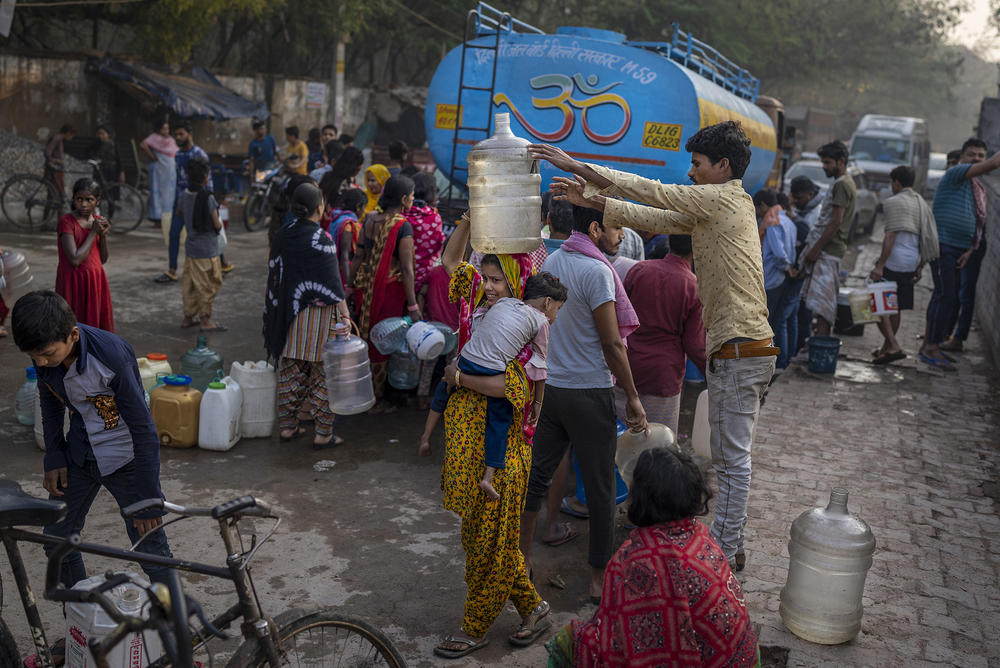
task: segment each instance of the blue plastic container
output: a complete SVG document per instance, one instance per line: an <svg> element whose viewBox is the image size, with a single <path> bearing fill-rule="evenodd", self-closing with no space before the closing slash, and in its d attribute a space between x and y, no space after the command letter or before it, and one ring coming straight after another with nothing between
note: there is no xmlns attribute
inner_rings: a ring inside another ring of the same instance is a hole
<svg viewBox="0 0 1000 668"><path fill-rule="evenodd" d="M828 336L812 336L807 339L808 349L808 368L812 373L831 374L835 373L841 341L838 337Z"/></svg>

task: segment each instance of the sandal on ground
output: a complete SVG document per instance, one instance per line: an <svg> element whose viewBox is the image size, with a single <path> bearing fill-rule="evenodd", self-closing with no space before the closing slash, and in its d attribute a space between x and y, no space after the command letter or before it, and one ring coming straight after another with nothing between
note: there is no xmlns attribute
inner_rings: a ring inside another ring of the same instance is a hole
<svg viewBox="0 0 1000 668"><path fill-rule="evenodd" d="M200 323L199 319L185 317L181 324L181 328L190 328L195 326Z"/></svg>
<svg viewBox="0 0 1000 668"><path fill-rule="evenodd" d="M939 344L939 348L944 351L953 352L964 352L964 343L960 340L951 338Z"/></svg>
<svg viewBox="0 0 1000 668"><path fill-rule="evenodd" d="M328 440L320 442L314 440L312 444L312 450L320 450L333 448L341 445L346 441L341 437L333 435Z"/></svg>
<svg viewBox="0 0 1000 668"><path fill-rule="evenodd" d="M547 545L555 547L556 546L562 545L573 540L579 536L579 532L574 526L567 522L556 524L559 534L556 538L549 540L543 540L542 542Z"/></svg>
<svg viewBox="0 0 1000 668"><path fill-rule="evenodd" d="M454 659L463 657L488 645L488 639L484 638L478 640L453 636L449 636L441 643L434 648L434 654L445 658ZM442 646L447 644L456 645L464 645L465 647L459 650L449 649Z"/></svg>
<svg viewBox="0 0 1000 668"><path fill-rule="evenodd" d="M206 333L217 332L224 332L229 331L227 327L221 324L216 323L213 327L201 327L198 331Z"/></svg>
<svg viewBox="0 0 1000 668"><path fill-rule="evenodd" d="M958 370L946 359L932 357L920 352L919 357L920 361L931 367L953 372Z"/></svg>
<svg viewBox="0 0 1000 668"><path fill-rule="evenodd" d="M168 271L163 273L159 276L153 279L156 283L169 283L178 281L178 277L173 273Z"/></svg>
<svg viewBox="0 0 1000 668"><path fill-rule="evenodd" d="M551 628L551 621L544 618L549 614L551 607L544 599L528 616L527 619L535 618L534 623L523 622L513 634L508 637L510 644L520 647L526 647L534 643L540 636Z"/></svg>
<svg viewBox="0 0 1000 668"><path fill-rule="evenodd" d="M890 353L885 353L876 357L872 361L872 365L886 365L892 362L902 360L907 357L905 353L901 351Z"/></svg>
<svg viewBox="0 0 1000 668"><path fill-rule="evenodd" d="M741 549L735 553L734 557L730 561L730 567L732 571L737 572L743 571L746 565L746 555L745 551Z"/></svg>
<svg viewBox="0 0 1000 668"><path fill-rule="evenodd" d="M307 431L304 427L298 426L295 430L292 435L288 436L283 435L279 431L279 438L280 442L284 443L293 441L301 437L307 433Z"/></svg>
<svg viewBox="0 0 1000 668"><path fill-rule="evenodd" d="M582 512L572 507L566 498L563 498L560 507L560 512L581 519L589 519L589 513Z"/></svg>
<svg viewBox="0 0 1000 668"><path fill-rule="evenodd" d="M229 272L233 271L234 267L234 265L230 263L230 264L222 266L220 271L224 274L228 274Z"/></svg>

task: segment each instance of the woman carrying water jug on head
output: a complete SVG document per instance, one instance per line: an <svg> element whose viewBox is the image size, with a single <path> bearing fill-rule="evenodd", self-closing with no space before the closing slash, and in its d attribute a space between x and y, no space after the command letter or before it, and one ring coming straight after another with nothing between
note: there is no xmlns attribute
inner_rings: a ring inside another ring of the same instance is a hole
<svg viewBox="0 0 1000 668"><path fill-rule="evenodd" d="M339 445L344 441L332 434L333 414L329 404L321 354L324 344L331 338L338 323L350 324L350 320L337 261L336 246L331 237L318 225L325 205L319 187L311 183L302 183L292 194L290 211L295 217L294 221L279 230L271 246L264 318L264 338L269 358L278 359L278 414L281 442L298 439L307 432L301 423L312 419L315 425L313 447L317 449Z"/></svg>

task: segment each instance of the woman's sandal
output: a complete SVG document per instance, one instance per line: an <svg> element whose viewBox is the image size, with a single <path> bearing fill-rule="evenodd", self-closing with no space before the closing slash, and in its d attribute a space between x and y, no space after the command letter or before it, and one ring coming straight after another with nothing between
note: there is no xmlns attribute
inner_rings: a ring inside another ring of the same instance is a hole
<svg viewBox="0 0 1000 668"><path fill-rule="evenodd" d="M530 620L534 617L534 622L523 621L516 631L507 638L511 645L521 647L527 647L534 643L540 636L551 628L551 621L544 619L549 613L551 609L549 603L543 600L525 619Z"/></svg>
<svg viewBox="0 0 1000 668"><path fill-rule="evenodd" d="M445 658L454 659L463 657L486 646L489 642L487 638L475 639L449 636L434 648L434 654ZM447 644L458 645L463 645L466 647L457 650L444 647L442 646Z"/></svg>
<svg viewBox="0 0 1000 668"><path fill-rule="evenodd" d="M290 442L296 440L301 437L307 433L307 431L304 427L298 426L294 431L292 435L286 436L283 434L279 433L279 438L282 443Z"/></svg>
<svg viewBox="0 0 1000 668"><path fill-rule="evenodd" d="M326 441L320 441L314 440L312 446L312 450L319 450L328 449L342 445L345 441L342 437L331 435Z"/></svg>

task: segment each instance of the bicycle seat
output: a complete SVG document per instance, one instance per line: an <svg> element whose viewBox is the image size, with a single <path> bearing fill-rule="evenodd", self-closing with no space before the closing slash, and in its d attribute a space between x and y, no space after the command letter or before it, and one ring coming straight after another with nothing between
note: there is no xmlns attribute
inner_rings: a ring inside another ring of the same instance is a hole
<svg viewBox="0 0 1000 668"><path fill-rule="evenodd" d="M41 499L30 495L24 492L18 483L10 480L0 480L0 527L6 528L20 525L37 526L45 526L61 520L66 515L66 504L62 501Z"/></svg>

